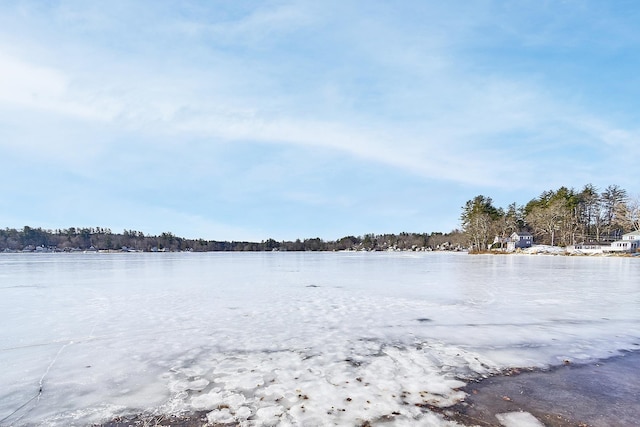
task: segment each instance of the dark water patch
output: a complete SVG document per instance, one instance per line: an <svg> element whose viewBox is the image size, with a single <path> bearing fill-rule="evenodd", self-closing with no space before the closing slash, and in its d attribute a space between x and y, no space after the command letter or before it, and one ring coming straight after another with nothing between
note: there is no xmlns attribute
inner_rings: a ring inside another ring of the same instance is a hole
<svg viewBox="0 0 640 427"><path fill-rule="evenodd" d="M423 323L432 322L433 320L429 318L417 318L419 319L415 319L419 322Z"/></svg>
<svg viewBox="0 0 640 427"><path fill-rule="evenodd" d="M466 399L452 407L439 411L449 418L466 425L501 426L495 414L523 411L531 413L545 425L551 427L577 427L581 426L598 427L625 427L638 426L640 418L640 382L637 377L640 370L640 352L634 351L618 356L587 364L566 364L546 370L535 369L522 371L514 370L469 384L461 390L468 394Z"/></svg>

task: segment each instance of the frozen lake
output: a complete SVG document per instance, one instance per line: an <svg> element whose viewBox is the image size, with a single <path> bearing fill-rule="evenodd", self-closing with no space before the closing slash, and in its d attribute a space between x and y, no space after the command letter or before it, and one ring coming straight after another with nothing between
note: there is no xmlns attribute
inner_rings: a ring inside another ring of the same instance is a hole
<svg viewBox="0 0 640 427"><path fill-rule="evenodd" d="M1 254L0 263L0 425L80 426L107 420L118 414L208 411L211 422L237 422L247 426L278 425L320 426L389 423L393 425L453 425L426 409L427 405L448 406L463 396L457 389L467 380L508 368L584 362L640 348L640 259L540 256L476 256L442 253L159 253L155 254Z"/></svg>

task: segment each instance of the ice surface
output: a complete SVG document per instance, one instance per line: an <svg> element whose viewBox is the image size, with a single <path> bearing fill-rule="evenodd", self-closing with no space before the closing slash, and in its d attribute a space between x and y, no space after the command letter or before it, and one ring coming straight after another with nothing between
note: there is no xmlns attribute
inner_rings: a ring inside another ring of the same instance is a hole
<svg viewBox="0 0 640 427"><path fill-rule="evenodd" d="M396 425L456 425L427 410L429 405L448 407L464 396L457 390L467 379L487 375L505 367L538 366L597 359L640 347L640 265L636 259L538 256L476 256L436 253L230 253L184 254L4 254L0 255L0 425L84 425L131 412L158 413L205 410L211 422L235 421L243 425L354 425L366 422Z"/></svg>

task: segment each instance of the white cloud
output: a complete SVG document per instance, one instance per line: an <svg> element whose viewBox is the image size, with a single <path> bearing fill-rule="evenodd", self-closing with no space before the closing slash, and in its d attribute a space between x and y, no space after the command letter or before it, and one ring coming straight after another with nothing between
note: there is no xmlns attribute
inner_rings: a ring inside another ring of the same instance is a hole
<svg viewBox="0 0 640 427"><path fill-rule="evenodd" d="M9 109L30 109L41 110L59 114L75 116L80 118L93 120L101 118L101 114L88 106L71 99L69 91L69 78L59 70L50 67L32 64L6 54L0 51L0 106Z"/></svg>
<svg viewBox="0 0 640 427"><path fill-rule="evenodd" d="M9 103L14 105L41 108L46 108L63 96L67 88L67 82L63 75L57 71L49 68L31 65L9 56L0 52L0 102Z"/></svg>

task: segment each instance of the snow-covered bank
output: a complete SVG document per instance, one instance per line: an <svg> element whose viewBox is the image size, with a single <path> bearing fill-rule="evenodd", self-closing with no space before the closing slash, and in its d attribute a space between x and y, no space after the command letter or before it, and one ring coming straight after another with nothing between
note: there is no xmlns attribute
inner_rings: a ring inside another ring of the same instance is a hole
<svg viewBox="0 0 640 427"><path fill-rule="evenodd" d="M572 247L567 247L547 245L533 245L530 247L507 252L505 251L495 250L488 252L497 255L558 255L581 256L610 257L632 257L640 255L639 253L624 252L598 251L576 249Z"/></svg>
<svg viewBox="0 0 640 427"><path fill-rule="evenodd" d="M554 246L548 245L533 245L533 246L519 250L518 253L527 254L544 254L559 255L563 255L567 253L565 247Z"/></svg>

